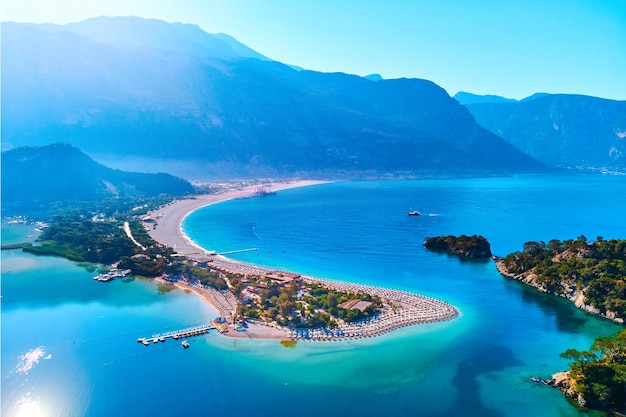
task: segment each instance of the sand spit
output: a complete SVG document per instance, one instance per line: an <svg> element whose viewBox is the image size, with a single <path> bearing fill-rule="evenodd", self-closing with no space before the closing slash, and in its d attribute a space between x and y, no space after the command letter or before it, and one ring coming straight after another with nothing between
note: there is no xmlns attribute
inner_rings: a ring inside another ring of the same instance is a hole
<svg viewBox="0 0 626 417"><path fill-rule="evenodd" d="M248 323L248 328L245 332L229 331L225 335L244 338L290 339L303 340L336 340L377 336L398 328L416 324L449 320L459 315L457 309L444 302L425 296L397 290L365 285L342 282L307 276L302 277L307 282L318 283L335 290L346 292L361 292L379 296L383 301L384 306L381 312L371 319L354 323L345 323L341 321L336 329L291 329L253 321ZM156 223L156 227L147 229L150 235L155 241L173 248L180 255L208 254L208 252L194 243L182 232L181 223L188 214L197 209L211 204L252 195L257 187L253 186L240 189L230 190L220 194L202 195L188 199L175 201L149 214ZM237 302L234 296L228 291L219 291L199 285L191 285L176 283L179 287L189 289L201 295L225 316L232 318ZM220 255L210 255L210 267L226 272L247 275L266 275L274 270L252 264L233 260ZM271 190L276 190L318 184L322 182L316 181L270 183Z"/></svg>

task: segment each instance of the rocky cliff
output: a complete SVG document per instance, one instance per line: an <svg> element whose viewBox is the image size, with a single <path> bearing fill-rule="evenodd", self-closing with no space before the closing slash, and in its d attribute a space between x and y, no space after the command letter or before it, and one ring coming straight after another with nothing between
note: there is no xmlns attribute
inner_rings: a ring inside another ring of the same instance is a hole
<svg viewBox="0 0 626 417"><path fill-rule="evenodd" d="M591 314L603 317L611 320L617 323L624 324L624 319L615 311L608 309L601 310L590 303L586 294L590 289L590 285L581 287L573 280L563 279L558 289L552 288L549 281L544 280L540 274L534 268L521 273L515 273L511 272L512 268L507 266L504 259L497 262L496 267L499 272L505 277L517 280L537 289L542 292L559 296L565 298L574 303L576 307Z"/></svg>

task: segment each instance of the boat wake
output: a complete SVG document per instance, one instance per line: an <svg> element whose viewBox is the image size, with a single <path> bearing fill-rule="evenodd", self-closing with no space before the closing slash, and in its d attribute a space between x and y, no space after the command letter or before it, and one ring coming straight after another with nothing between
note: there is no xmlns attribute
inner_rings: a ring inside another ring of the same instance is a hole
<svg viewBox="0 0 626 417"><path fill-rule="evenodd" d="M261 240L257 233L256 234L256 229L255 225L256 226L254 222L253 221L252 227L252 231L253 235L257 238L255 239Z"/></svg>

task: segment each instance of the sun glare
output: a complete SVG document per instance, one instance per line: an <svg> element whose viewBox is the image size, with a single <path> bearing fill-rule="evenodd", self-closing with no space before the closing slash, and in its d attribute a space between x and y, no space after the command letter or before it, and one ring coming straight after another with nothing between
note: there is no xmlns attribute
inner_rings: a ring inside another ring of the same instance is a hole
<svg viewBox="0 0 626 417"><path fill-rule="evenodd" d="M22 403L19 407L17 414L15 414L15 417L45 417L45 413L37 402L31 400L27 400Z"/></svg>

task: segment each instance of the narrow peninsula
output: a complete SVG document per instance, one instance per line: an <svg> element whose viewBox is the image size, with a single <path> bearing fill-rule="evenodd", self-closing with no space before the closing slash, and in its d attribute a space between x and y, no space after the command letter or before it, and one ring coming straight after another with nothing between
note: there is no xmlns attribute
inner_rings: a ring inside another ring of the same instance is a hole
<svg viewBox="0 0 626 417"><path fill-rule="evenodd" d="M225 200L253 195L254 191L251 187L218 194L207 195L177 201L160 208L144 218L144 225L153 240L172 249L197 271L199 267L227 285L222 289L200 282L191 274L183 274L173 278L185 277L177 283L189 286L206 296L229 323L245 323L248 330L244 332L227 332L228 336L306 340L334 340L376 336L401 327L422 323L450 320L458 315L456 308L444 302L425 296L396 290L336 281L303 275L288 271L279 271L230 259L197 246L182 232L181 223L188 214L199 208ZM319 182L272 183L273 190L315 184Z"/></svg>
<svg viewBox="0 0 626 417"><path fill-rule="evenodd" d="M183 233L181 226L183 219L194 210L215 203L237 198L262 198L281 189L318 184L318 181L299 181L246 186L231 184L209 194L200 194L165 203L159 199L112 201L106 202L107 212L102 211L104 204L86 204L72 211L54 215L48 227L43 230L37 245L25 246L21 249L36 254L61 256L84 264L94 271L101 264L100 272L94 279L99 282L108 282L117 278L131 279L135 275L159 280L163 292L173 285L200 294L218 310L220 316L215 326L226 336L290 340L333 340L376 336L404 326L453 319L459 312L447 303L421 295L390 289L318 278L237 261L198 246Z"/></svg>

